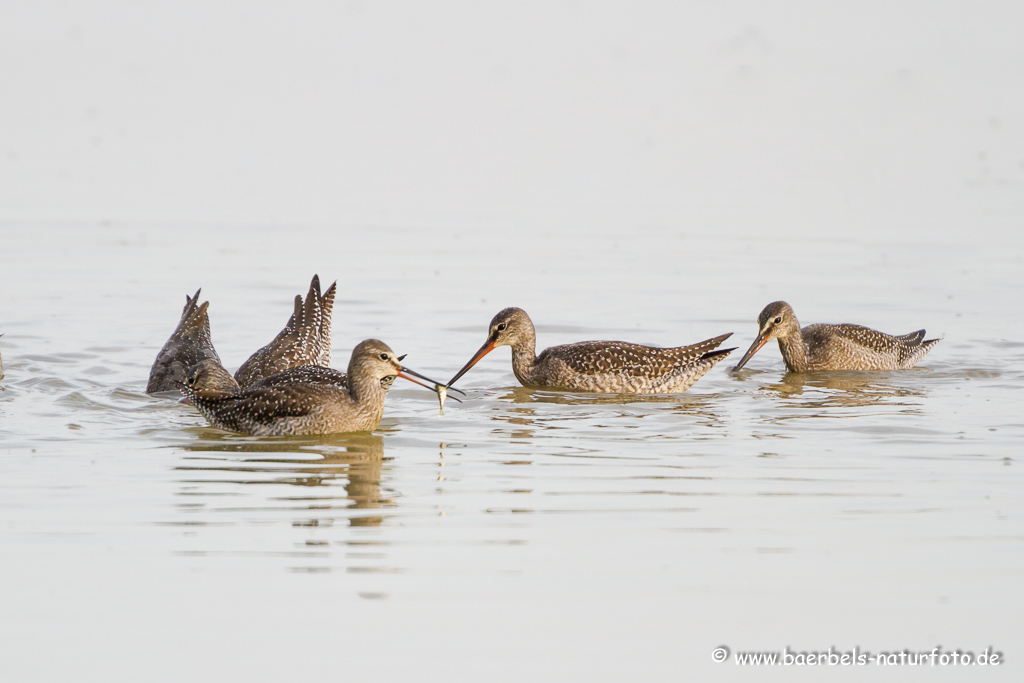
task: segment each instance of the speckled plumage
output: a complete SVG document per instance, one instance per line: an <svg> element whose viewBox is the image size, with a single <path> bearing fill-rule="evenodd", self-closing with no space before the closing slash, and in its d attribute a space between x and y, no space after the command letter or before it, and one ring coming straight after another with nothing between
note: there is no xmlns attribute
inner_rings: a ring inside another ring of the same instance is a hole
<svg viewBox="0 0 1024 683"><path fill-rule="evenodd" d="M635 394L683 392L734 349L716 350L730 333L687 346L670 348L659 348L618 341L589 341L550 347L537 356L535 327L524 310L512 307L502 310L490 322L488 340L473 357L449 382L449 387L485 355L498 346L511 345L513 372L523 386L549 388L567 391Z"/></svg>
<svg viewBox="0 0 1024 683"><path fill-rule="evenodd" d="M294 304L294 311L283 330L268 344L257 351L236 371L235 378L241 387L248 387L263 378L273 375L289 368L310 365L329 367L331 358L331 317L336 290L336 282L321 296L319 277L315 274L305 299L297 295Z"/></svg>
<svg viewBox="0 0 1024 683"><path fill-rule="evenodd" d="M763 309L758 318L759 334L734 369L740 370L757 351L773 338L778 339L780 350L789 372L803 372L853 370L881 371L911 368L938 343L939 339L924 340L925 330L894 336L855 324L814 324L801 328L793 310L786 302L778 301L770 304Z"/></svg>
<svg viewBox="0 0 1024 683"><path fill-rule="evenodd" d="M329 366L331 358L331 318L336 290L336 282L321 297L319 277L314 274L306 299L296 295L294 310L285 327L270 343L257 351L244 362L235 375L240 386L246 387L261 379L291 367L310 365ZM147 393L176 390L190 368L207 359L220 360L211 340L208 312L209 301L198 306L199 289L194 297L188 297L178 326L158 355L151 369Z"/></svg>
<svg viewBox="0 0 1024 683"><path fill-rule="evenodd" d="M212 342L208 310L209 302L197 303L201 289L192 297L186 296L186 303L178 325L157 356L152 366L146 391L150 393L175 390L190 368L203 360L210 359L221 362Z"/></svg>
<svg viewBox="0 0 1024 683"><path fill-rule="evenodd" d="M291 368L259 380L247 387L239 387L219 363L207 361L195 366L180 387L182 394L217 428L260 436L286 436L366 431L376 428L382 416L385 398L395 378L412 372L402 366L389 347L379 340L369 339L360 343L352 352L347 374L322 366L304 366Z"/></svg>

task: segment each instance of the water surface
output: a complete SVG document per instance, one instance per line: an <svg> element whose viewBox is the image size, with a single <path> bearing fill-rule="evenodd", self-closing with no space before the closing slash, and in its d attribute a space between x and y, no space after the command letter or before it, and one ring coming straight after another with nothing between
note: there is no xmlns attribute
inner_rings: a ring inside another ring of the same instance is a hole
<svg viewBox="0 0 1024 683"><path fill-rule="evenodd" d="M687 671L721 671L709 655L718 644L742 649L981 649L992 645L1014 658L1022 623L1015 605L1024 566L1020 458L1024 427L1018 395L1024 373L1024 330L1018 316L1004 315L1021 291L1020 252L964 244L932 249L927 266L860 269L842 253L870 254L878 261L910 262L916 246L804 239L802 276L767 282L756 241L659 235L661 250L609 235L530 234L530 256L485 236L438 230L307 228L268 251L277 230L71 226L8 234L4 254L8 285L2 350L6 372L0 393L0 477L4 664L14 680L63 679L85 670L164 680L220 674L264 679L336 670L419 679L426 664L434 676L480 676L491 680L673 678ZM469 395L440 414L431 393L399 383L374 434L267 439L212 430L190 407L143 393L149 366L195 288L209 301L214 342L231 370L278 331L313 272L340 283L333 342L336 366L362 337L381 337L422 373L448 377L480 346L490 317L506 304L523 306L537 323L540 346L592 338L616 338L663 345L689 343L731 330L738 355L754 336L760 306L784 294L804 321L855 321L900 334L922 326L945 339L919 367L905 372L786 375L774 343L735 376L722 363L683 395L641 397L571 394L518 387L505 349L492 353L460 382ZM620 257L614 268L588 255L612 250ZM39 270L40 243L61 244ZM978 265L967 278L955 275L961 258ZM375 259L379 238L392 245L387 259ZM907 669L905 677L952 675ZM756 673L776 681L781 669Z"/></svg>

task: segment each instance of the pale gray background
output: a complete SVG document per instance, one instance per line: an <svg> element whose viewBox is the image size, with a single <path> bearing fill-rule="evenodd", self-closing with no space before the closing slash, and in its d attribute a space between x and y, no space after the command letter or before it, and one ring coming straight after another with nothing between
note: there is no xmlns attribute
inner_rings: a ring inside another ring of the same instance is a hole
<svg viewBox="0 0 1024 683"><path fill-rule="evenodd" d="M1018 2L662 2L336 2L4 2L0 6L0 218L8 220L134 221L269 224L461 225L510 231L519 226L615 230L641 226L748 232L910 234L932 240L967 230L992 239L1024 213L1024 7Z"/></svg>

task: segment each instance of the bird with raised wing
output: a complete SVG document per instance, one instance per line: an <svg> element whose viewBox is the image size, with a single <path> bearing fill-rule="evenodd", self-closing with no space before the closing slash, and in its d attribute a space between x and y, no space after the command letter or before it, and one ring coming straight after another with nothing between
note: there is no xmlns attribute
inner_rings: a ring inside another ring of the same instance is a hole
<svg viewBox="0 0 1024 683"><path fill-rule="evenodd" d="M173 390L177 389L177 384L183 380L190 368L205 360L212 359L219 364L220 360L211 340L211 331L208 313L209 302L198 303L201 288L192 297L186 296L186 302L178 325L158 354L151 368L146 391L150 393Z"/></svg>
<svg viewBox="0 0 1024 683"><path fill-rule="evenodd" d="M308 365L330 366L331 356L331 319L337 283L332 284L322 296L318 276L314 275L305 299L299 295L295 296L294 310L284 328L273 340L250 356L235 373L235 379L240 387L246 387L261 379L290 368ZM209 302L198 303L199 289L194 297L188 297L178 326L159 353L152 367L146 392L152 393L176 389L191 367L206 359L220 360L212 342L208 312Z"/></svg>
<svg viewBox="0 0 1024 683"><path fill-rule="evenodd" d="M400 377L436 391L433 386L419 382L416 377L439 387L437 382L402 366L401 361L388 346L379 340L368 339L355 346L346 373L320 366L310 365L290 368L259 380L247 387L239 387L234 378L216 361L209 359L193 367L179 387L182 394L216 427L230 431L261 436L287 436L367 431L375 429L381 420L386 396L395 378Z"/></svg>

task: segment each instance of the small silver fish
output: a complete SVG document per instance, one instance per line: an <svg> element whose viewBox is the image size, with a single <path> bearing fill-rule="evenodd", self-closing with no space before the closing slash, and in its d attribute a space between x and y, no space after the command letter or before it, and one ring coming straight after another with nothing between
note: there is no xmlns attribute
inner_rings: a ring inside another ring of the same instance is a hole
<svg viewBox="0 0 1024 683"><path fill-rule="evenodd" d="M439 403L439 415L443 415L444 404L447 397L447 387L439 384L435 384L434 387L438 397Z"/></svg>

